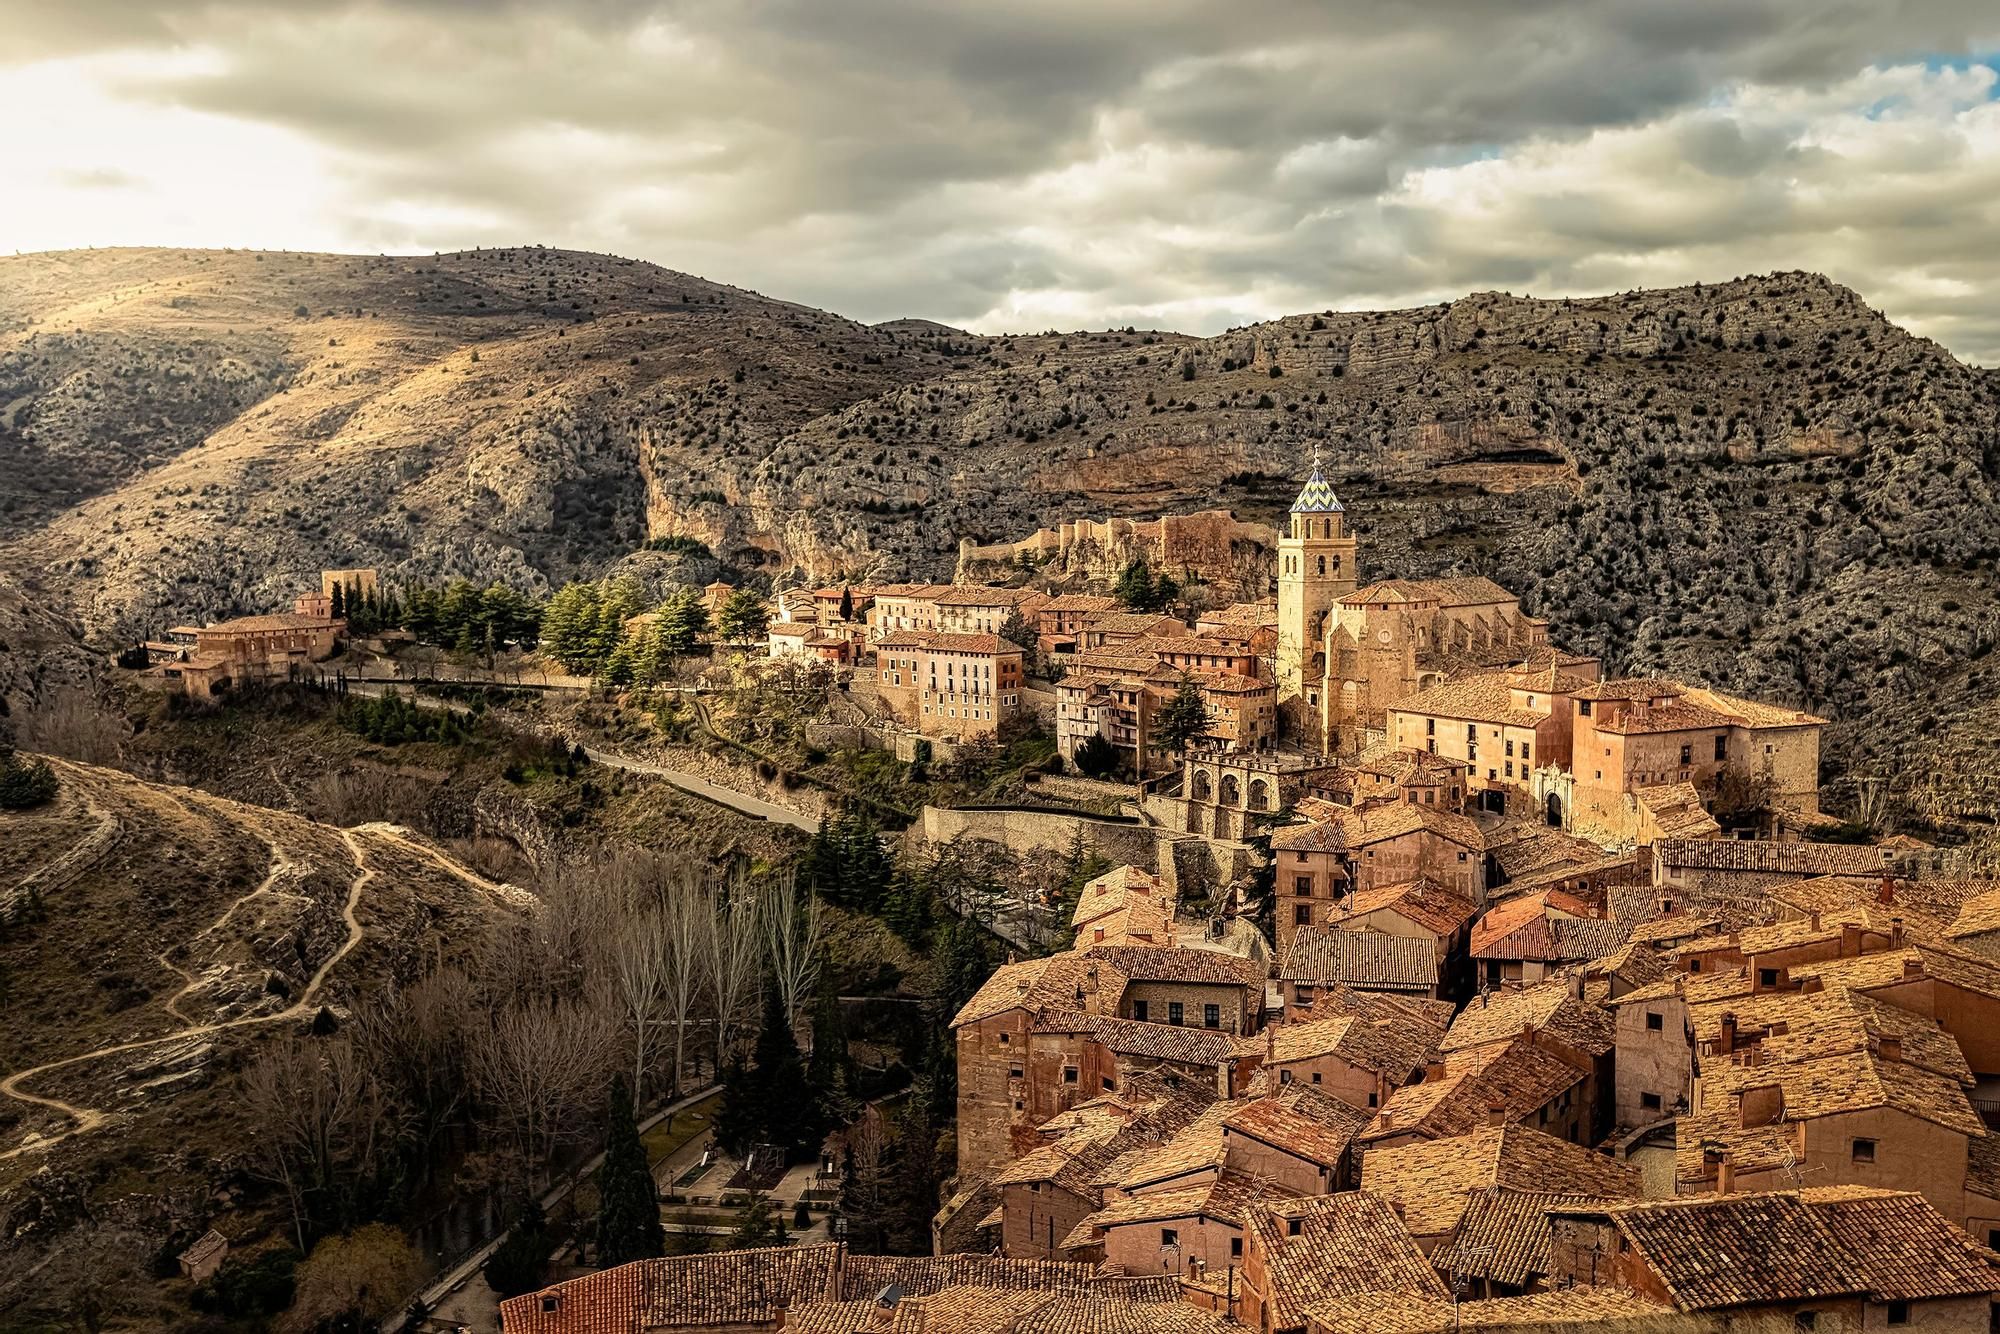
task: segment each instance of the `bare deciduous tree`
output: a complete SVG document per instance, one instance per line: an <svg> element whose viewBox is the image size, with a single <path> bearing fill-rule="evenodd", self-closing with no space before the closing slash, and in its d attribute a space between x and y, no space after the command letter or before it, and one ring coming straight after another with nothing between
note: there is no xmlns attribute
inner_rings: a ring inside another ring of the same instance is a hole
<svg viewBox="0 0 2000 1334"><path fill-rule="evenodd" d="M616 937L609 942L616 996L634 1034L634 1056L632 1098L635 1107L644 1107L644 1079L648 1061L650 1032L667 991L669 959L663 913L656 907L643 907L621 923Z"/></svg>
<svg viewBox="0 0 2000 1334"><path fill-rule="evenodd" d="M296 1040L268 1050L244 1074L243 1102L258 1130L253 1142L258 1173L285 1190L292 1209L296 1239L302 1250L314 1226L345 1220L315 1216L315 1210L341 1213L343 1196L375 1171L379 1153L395 1132L395 1115L376 1076L352 1040Z"/></svg>
<svg viewBox="0 0 2000 1334"><path fill-rule="evenodd" d="M797 1026L800 1001L812 995L817 983L826 926L820 900L788 869L771 880L760 896L759 909L765 948L788 1021Z"/></svg>
<svg viewBox="0 0 2000 1334"><path fill-rule="evenodd" d="M757 904L741 884L724 887L713 895L703 943L704 974L713 1004L716 1029L716 1065L719 1070L725 1063L733 1030L756 987L761 956Z"/></svg>
<svg viewBox="0 0 2000 1334"><path fill-rule="evenodd" d="M674 1055L671 1076L672 1091L679 1093L686 1054L686 1031L701 995L704 972L704 948L713 915L713 891L692 873L670 881L662 911L662 930L667 959L665 1000L666 1018L674 1030Z"/></svg>
<svg viewBox="0 0 2000 1334"><path fill-rule="evenodd" d="M510 1142L531 1181L544 1170L562 1144L587 1135L594 1122L587 1109L602 1090L609 1065L610 1036L616 1027L601 995L555 1000L532 994L493 1015L489 1024L475 1034L471 1046L471 1073L476 1090L494 1116L499 1131Z"/></svg>

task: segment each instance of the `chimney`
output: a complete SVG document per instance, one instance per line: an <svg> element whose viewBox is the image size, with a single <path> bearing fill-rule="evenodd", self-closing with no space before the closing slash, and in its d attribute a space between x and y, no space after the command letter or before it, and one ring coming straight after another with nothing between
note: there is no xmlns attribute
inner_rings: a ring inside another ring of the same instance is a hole
<svg viewBox="0 0 2000 1334"><path fill-rule="evenodd" d="M1499 1102L1490 1102L1487 1109L1487 1126L1496 1128L1503 1127L1507 1124L1508 1118L1506 1104Z"/></svg>
<svg viewBox="0 0 2000 1334"><path fill-rule="evenodd" d="M1734 1051L1737 1028L1737 1018L1732 1012L1721 1015L1719 1034L1716 1045L1717 1054L1726 1056Z"/></svg>
<svg viewBox="0 0 2000 1334"><path fill-rule="evenodd" d="M1382 1131L1389 1131L1395 1128L1394 1112L1384 1108L1379 1114L1378 1118Z"/></svg>
<svg viewBox="0 0 2000 1334"><path fill-rule="evenodd" d="M1900 1037L1885 1035L1878 1038L1877 1052L1880 1059L1886 1061L1902 1061L1902 1046Z"/></svg>
<svg viewBox="0 0 2000 1334"><path fill-rule="evenodd" d="M1724 1150L1717 1165L1717 1193L1723 1195L1732 1194L1734 1183L1734 1172L1733 1153Z"/></svg>
<svg viewBox="0 0 2000 1334"><path fill-rule="evenodd" d="M1422 1082L1441 1080L1445 1077L1446 1069L1444 1062L1440 1060L1427 1062L1424 1067Z"/></svg>
<svg viewBox="0 0 2000 1334"><path fill-rule="evenodd" d="M1904 922L1902 917L1900 915L1891 917L1889 938L1891 950L1902 948L1904 936Z"/></svg>
<svg viewBox="0 0 2000 1334"><path fill-rule="evenodd" d="M1895 891L1893 878L1884 874L1879 884L1877 894L1878 902L1885 905L1895 903Z"/></svg>
<svg viewBox="0 0 2000 1334"><path fill-rule="evenodd" d="M1921 978L1924 974L1924 962L1920 955L1913 954L1904 960L1902 974L1905 979Z"/></svg>
<svg viewBox="0 0 2000 1334"><path fill-rule="evenodd" d="M1818 933L1822 928L1822 920L1821 915L1817 910L1810 913L1809 922L1811 932Z"/></svg>
<svg viewBox="0 0 2000 1334"><path fill-rule="evenodd" d="M1855 924L1847 924L1842 926L1841 945L1841 957L1846 958L1858 957L1862 952L1862 927Z"/></svg>

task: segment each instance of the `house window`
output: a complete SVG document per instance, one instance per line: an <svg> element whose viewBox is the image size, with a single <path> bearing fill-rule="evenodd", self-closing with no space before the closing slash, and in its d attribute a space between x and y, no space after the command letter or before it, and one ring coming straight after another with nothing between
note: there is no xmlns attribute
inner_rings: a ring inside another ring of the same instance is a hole
<svg viewBox="0 0 2000 1334"><path fill-rule="evenodd" d="M1802 1330L1812 1330L1816 1328L1816 1312L1811 1310L1802 1310L1795 1313L1794 1320L1795 1328Z"/></svg>
<svg viewBox="0 0 2000 1334"><path fill-rule="evenodd" d="M1659 1111L1662 1107L1662 1100L1661 1095L1654 1093L1642 1093L1640 1099L1642 1108L1651 1111Z"/></svg>
<svg viewBox="0 0 2000 1334"><path fill-rule="evenodd" d="M1065 1067L1063 1071L1063 1082L1066 1084L1074 1084L1078 1082L1078 1070L1074 1067Z"/></svg>
<svg viewBox="0 0 2000 1334"><path fill-rule="evenodd" d="M1279 1071L1279 1081L1281 1085L1289 1085L1293 1080L1293 1072L1288 1069L1284 1069Z"/></svg>
<svg viewBox="0 0 2000 1334"><path fill-rule="evenodd" d="M1134 1018L1139 1021L1146 1021L1148 1017L1148 1003L1145 999L1134 1000Z"/></svg>
<svg viewBox="0 0 2000 1334"><path fill-rule="evenodd" d="M1890 1301L1887 1305L1886 1324L1893 1326L1908 1325L1910 1317L1910 1305L1907 1300Z"/></svg>
<svg viewBox="0 0 2000 1334"><path fill-rule="evenodd" d="M1172 1025L1179 1026L1184 1023L1184 1016L1183 1003L1171 1000L1168 1004L1168 1022Z"/></svg>
<svg viewBox="0 0 2000 1334"><path fill-rule="evenodd" d="M1855 1138L1852 1142L1852 1161L1856 1163L1864 1163L1871 1164L1876 1161L1876 1140L1868 1138Z"/></svg>
<svg viewBox="0 0 2000 1334"><path fill-rule="evenodd" d="M1727 734L1719 734L1714 739L1714 760L1720 762L1727 760Z"/></svg>
<svg viewBox="0 0 2000 1334"><path fill-rule="evenodd" d="M1000 1043L1004 1045L1010 1043L1010 1035L1003 1031L999 1036Z"/></svg>
<svg viewBox="0 0 2000 1334"><path fill-rule="evenodd" d="M1436 720L1433 718L1426 718L1426 736L1435 736L1436 732Z"/></svg>
<svg viewBox="0 0 2000 1334"><path fill-rule="evenodd" d="M1580 700L1578 703L1579 714L1583 717L1588 717L1592 716L1592 703L1588 700Z"/></svg>
<svg viewBox="0 0 2000 1334"><path fill-rule="evenodd" d="M1294 907L1294 924L1302 926L1311 924L1311 906L1306 904L1299 904Z"/></svg>
<svg viewBox="0 0 2000 1334"><path fill-rule="evenodd" d="M1311 1083L1315 1085L1321 1084L1322 1076L1321 1072L1314 1071L1311 1076Z"/></svg>
<svg viewBox="0 0 2000 1334"><path fill-rule="evenodd" d="M1702 970L1702 961L1698 958L1691 958L1688 964L1688 973L1700 973Z"/></svg>
<svg viewBox="0 0 2000 1334"><path fill-rule="evenodd" d="M1287 1221L1287 1235L1294 1237L1301 1235L1302 1229L1302 1220L1298 1218L1289 1218Z"/></svg>
<svg viewBox="0 0 2000 1334"><path fill-rule="evenodd" d="M1023 1068L1019 1066L1012 1066L1009 1071L1010 1078L1015 1079L1019 1079L1023 1077Z"/></svg>
<svg viewBox="0 0 2000 1334"><path fill-rule="evenodd" d="M1649 1011L1646 1015L1646 1029L1650 1032L1663 1032L1663 1016L1658 1012Z"/></svg>
<svg viewBox="0 0 2000 1334"><path fill-rule="evenodd" d="M1295 881L1295 893L1301 896L1310 896L1312 892L1312 880L1310 876L1296 876Z"/></svg>
<svg viewBox="0 0 2000 1334"><path fill-rule="evenodd" d="M1509 739L1505 744L1505 755L1511 758L1515 753L1515 744L1513 740Z"/></svg>
<svg viewBox="0 0 2000 1334"><path fill-rule="evenodd" d="M1243 1253L1243 1241L1241 1237L1232 1237L1230 1241L1230 1255L1232 1259L1240 1259Z"/></svg>
<svg viewBox="0 0 2000 1334"><path fill-rule="evenodd" d="M1531 757L1531 743L1525 741L1521 743L1520 754L1525 772L1527 762Z"/></svg>
<svg viewBox="0 0 2000 1334"><path fill-rule="evenodd" d="M1161 1228L1161 1247L1177 1247L1178 1243L1177 1229Z"/></svg>
<svg viewBox="0 0 2000 1334"><path fill-rule="evenodd" d="M1367 1094L1367 1106L1372 1109L1378 1105L1378 1092L1372 1091Z"/></svg>
<svg viewBox="0 0 2000 1334"><path fill-rule="evenodd" d="M1692 746L1689 744L1683 744L1680 749L1680 758L1679 762L1682 767L1687 767L1691 765L1692 761Z"/></svg>
<svg viewBox="0 0 2000 1334"><path fill-rule="evenodd" d="M1219 1028L1220 1015L1218 1004L1205 1004L1203 1008L1203 1015L1204 1027L1212 1029Z"/></svg>

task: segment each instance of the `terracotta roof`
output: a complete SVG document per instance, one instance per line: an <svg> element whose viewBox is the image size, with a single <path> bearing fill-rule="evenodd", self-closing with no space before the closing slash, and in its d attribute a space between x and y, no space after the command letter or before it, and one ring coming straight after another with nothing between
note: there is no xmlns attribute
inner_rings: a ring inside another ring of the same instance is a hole
<svg viewBox="0 0 2000 1334"><path fill-rule="evenodd" d="M1330 850L1362 847L1422 830L1471 851L1484 851L1485 840L1476 823L1468 818L1433 806L1398 801L1370 803L1353 809L1324 803L1314 808L1326 811L1325 817L1309 823L1289 825L1275 832L1270 845L1275 850Z"/></svg>
<svg viewBox="0 0 2000 1334"><path fill-rule="evenodd" d="M1034 1011L1046 1008L1076 1009L1078 991L1083 993L1082 1005L1092 1013L1114 1009L1126 980L1109 964L1088 960L1072 952L1043 958L1003 965L993 973L951 1022L954 1028L1018 1008Z"/></svg>
<svg viewBox="0 0 2000 1334"><path fill-rule="evenodd" d="M1023 651L1019 646L996 635L919 631L897 631L878 639L877 648L919 650L993 656L1020 655Z"/></svg>
<svg viewBox="0 0 2000 1334"><path fill-rule="evenodd" d="M1386 1201L1362 1190L1267 1205L1249 1211L1246 1244L1256 1246L1264 1258L1271 1323L1276 1330L1302 1329L1307 1306L1326 1300L1392 1290L1443 1294L1443 1285L1402 1222Z"/></svg>
<svg viewBox="0 0 2000 1334"><path fill-rule="evenodd" d="M1717 837L1721 831L1720 825L1708 811L1698 790L1689 781L1641 787L1634 792L1635 799L1648 812L1661 837L1673 839Z"/></svg>
<svg viewBox="0 0 2000 1334"><path fill-rule="evenodd" d="M1072 925L1079 925L1121 907L1132 896L1140 896L1157 905L1163 905L1169 896L1163 881L1157 876L1132 865L1122 865L1086 882L1081 891L1072 920Z"/></svg>
<svg viewBox="0 0 2000 1334"><path fill-rule="evenodd" d="M1795 841L1673 838L1655 843L1655 857L1664 865L1686 870L1716 870L1777 873L1818 876L1836 874L1854 875L1876 873L1885 865L1881 849L1869 846Z"/></svg>
<svg viewBox="0 0 2000 1334"><path fill-rule="evenodd" d="M1438 963L1434 944L1426 939L1396 936L1374 931L1348 931L1316 926L1297 927L1277 974L1283 980L1319 986L1340 983L1356 987L1427 991L1438 985Z"/></svg>
<svg viewBox="0 0 2000 1334"><path fill-rule="evenodd" d="M1585 1081L1587 1071L1519 1037L1504 1046L1497 1043L1446 1053L1442 1077L1434 1075L1395 1091L1380 1109L1365 1137L1372 1140L1414 1132L1436 1140L1459 1136L1490 1125L1495 1111L1510 1121L1519 1121Z"/></svg>
<svg viewBox="0 0 2000 1334"><path fill-rule="evenodd" d="M1031 589L988 586L955 585L935 594L932 599L937 606L1016 607L1042 599L1047 596Z"/></svg>
<svg viewBox="0 0 2000 1334"><path fill-rule="evenodd" d="M1371 1148L1362 1156L1362 1189L1404 1205L1404 1218L1414 1236L1436 1236L1452 1230L1465 1210L1468 1192L1499 1186L1601 1197L1637 1197L1641 1192L1638 1173L1633 1167L1530 1128L1513 1123L1503 1127L1481 1129L1459 1137L1416 1142L1391 1148Z"/></svg>
<svg viewBox="0 0 2000 1334"><path fill-rule="evenodd" d="M787 1334L862 1334L883 1328L878 1321L881 1311L879 1304L871 1298L842 1301L810 1301L789 1308L785 1311L783 1328Z"/></svg>
<svg viewBox="0 0 2000 1334"><path fill-rule="evenodd" d="M1247 958L1214 950L1163 945L1102 945L1087 947L1083 957L1105 961L1132 982L1170 982L1201 985L1227 985L1261 991L1269 976L1269 964L1264 960Z"/></svg>
<svg viewBox="0 0 2000 1334"><path fill-rule="evenodd" d="M2000 1289L1994 1254L1975 1244L1916 1193L1843 1188L1745 1194L1651 1202L1614 1208L1604 1212L1681 1311L1707 1310L1863 1295L1877 1302L1986 1294Z"/></svg>
<svg viewBox="0 0 2000 1334"><path fill-rule="evenodd" d="M1282 1088L1274 1094L1237 1105L1223 1120L1224 1129L1328 1167L1338 1167L1369 1115L1335 1098L1315 1092L1308 1086L1296 1084Z"/></svg>
<svg viewBox="0 0 2000 1334"><path fill-rule="evenodd" d="M1267 1030L1269 1046L1266 1063L1274 1067L1334 1055L1356 1068L1386 1075L1394 1086L1402 1084L1432 1056L1440 1031L1429 1023L1402 1020L1374 1021L1355 1015L1327 1018L1313 1018L1281 1024Z"/></svg>
<svg viewBox="0 0 2000 1334"><path fill-rule="evenodd" d="M501 1323L506 1334L634 1334L640 1331L736 1324L773 1323L789 1306L834 1298L843 1247L837 1243L720 1252L640 1261L598 1272L502 1302ZM553 1297L555 1310L543 1309Z"/></svg>
<svg viewBox="0 0 2000 1334"><path fill-rule="evenodd" d="M1480 914L1477 905L1457 892L1426 878L1359 890L1343 899L1339 906L1344 919L1384 910L1390 911L1436 935L1452 936Z"/></svg>
<svg viewBox="0 0 2000 1334"><path fill-rule="evenodd" d="M1395 1031L1427 1030L1425 1040L1431 1047L1448 1027L1457 1010L1453 1002L1432 997L1355 989L1342 984L1333 984L1319 990L1312 1005L1304 1010L1306 1018L1314 1020L1352 1015L1362 1018L1379 1027L1388 1027Z"/></svg>
<svg viewBox="0 0 2000 1334"><path fill-rule="evenodd" d="M1017 1291L974 1285L956 1285L922 1298L907 1298L898 1304L892 1323L870 1334L1153 1334L1218 1334L1229 1325L1223 1318L1177 1300L1160 1300L1150 1295L1155 1287L1140 1287L1127 1280L1121 1281L1137 1295L1125 1295L1111 1279L1087 1294Z"/></svg>
<svg viewBox="0 0 2000 1334"><path fill-rule="evenodd" d="M1680 1320L1667 1308L1631 1292L1605 1287L1578 1287L1455 1304L1439 1296L1401 1293L1372 1294L1317 1303L1307 1309L1315 1334L1455 1334L1459 1331L1518 1331L1522 1334L1545 1334L1550 1329L1568 1325L1586 1326L1600 1334L1653 1334L1669 1327L1662 1316Z"/></svg>
<svg viewBox="0 0 2000 1334"><path fill-rule="evenodd" d="M1208 1218L1242 1227L1246 1209L1261 1200L1290 1197L1296 1193L1269 1180L1222 1170L1212 1179L1188 1187L1149 1192L1119 1199L1080 1220L1065 1238L1061 1249L1072 1250L1098 1243L1109 1229L1175 1219Z"/></svg>
<svg viewBox="0 0 2000 1334"><path fill-rule="evenodd" d="M1115 1018L1098 1014L1052 1009L1037 1014L1033 1029L1038 1032L1081 1033L1118 1054L1141 1056L1194 1066L1219 1066L1232 1058L1235 1039L1228 1031Z"/></svg>
<svg viewBox="0 0 2000 1334"><path fill-rule="evenodd" d="M1602 1207L1614 1201L1602 1197L1497 1187L1469 1192L1467 1205L1454 1232L1432 1254L1433 1265L1442 1272L1453 1271L1522 1289L1551 1273L1549 1210L1557 1208Z"/></svg>
<svg viewBox="0 0 2000 1334"><path fill-rule="evenodd" d="M839 1284L839 1296L845 1299L871 1298L892 1283L907 1297L924 1297L956 1285L976 1285L993 1289L1084 1294L1092 1290L1099 1277L1097 1267L1089 1263L1039 1259L1017 1259L977 1254L954 1254L939 1256L885 1256L850 1254L845 1257Z"/></svg>
<svg viewBox="0 0 2000 1334"><path fill-rule="evenodd" d="M1841 986L1867 991L1925 978L1983 995L2000 998L2000 962L1941 943L1917 942L1900 949L1806 964L1794 964L1788 970L1794 983L1814 978L1826 987Z"/></svg>
<svg viewBox="0 0 2000 1334"><path fill-rule="evenodd" d="M1186 625L1175 618L1154 613L1130 612L1113 612L1093 617L1083 623L1083 629L1114 634L1144 635L1149 634L1178 634L1186 632Z"/></svg>
<svg viewBox="0 0 2000 1334"><path fill-rule="evenodd" d="M1388 706L1388 713L1530 728L1550 718L1551 706L1538 694L1536 707L1530 708L1514 703L1512 684L1507 673L1484 673L1441 682Z"/></svg>
<svg viewBox="0 0 2000 1334"><path fill-rule="evenodd" d="M196 634L213 632L244 633L290 630L317 630L338 628L343 622L334 618L286 613L273 613L246 616L213 623L198 630Z"/></svg>
<svg viewBox="0 0 2000 1334"><path fill-rule="evenodd" d="M1116 1186L1134 1192L1207 1169L1219 1170L1226 1156L1220 1130L1228 1115L1240 1104L1233 1102L1216 1102L1202 1109L1162 1144L1150 1145L1122 1157L1099 1174L1099 1183Z"/></svg>
<svg viewBox="0 0 2000 1334"><path fill-rule="evenodd" d="M1559 979L1517 989L1480 994L1461 1012L1441 1042L1441 1050L1452 1051L1519 1037L1525 1028L1545 1032L1588 1056L1601 1056L1616 1048L1615 1023L1606 1010L1576 998L1567 980Z"/></svg>
<svg viewBox="0 0 2000 1334"><path fill-rule="evenodd" d="M1044 612L1098 612L1109 611L1118 605L1117 598L1109 596L1068 593L1052 597L1038 608Z"/></svg>

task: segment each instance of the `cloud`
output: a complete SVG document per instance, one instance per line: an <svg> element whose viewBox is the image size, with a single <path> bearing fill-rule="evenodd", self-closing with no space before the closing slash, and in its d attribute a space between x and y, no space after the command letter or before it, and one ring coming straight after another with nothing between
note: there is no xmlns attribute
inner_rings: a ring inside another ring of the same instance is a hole
<svg viewBox="0 0 2000 1334"><path fill-rule="evenodd" d="M1995 274L1996 74L2000 11L1963 0L1689 0L1669 7L1635 0L1443 0L1431 5L1032 0L994 8L912 0L693 0L662 4L244 3L163 3L53 7L21 24L0 64L0 115L58 76L83 92L41 123L53 146L28 210L0 210L0 247L145 241L420 250L527 241L618 251L872 320L913 313L983 329L1142 323L1201 331L1296 310L1426 302L1493 285L1549 295L1816 267L1968 358L2000 361L2000 274ZM152 216L105 218L86 183L63 172L123 174L162 205ZM159 155L165 125L181 146Z"/></svg>

